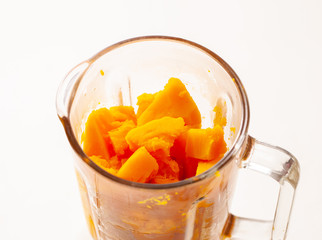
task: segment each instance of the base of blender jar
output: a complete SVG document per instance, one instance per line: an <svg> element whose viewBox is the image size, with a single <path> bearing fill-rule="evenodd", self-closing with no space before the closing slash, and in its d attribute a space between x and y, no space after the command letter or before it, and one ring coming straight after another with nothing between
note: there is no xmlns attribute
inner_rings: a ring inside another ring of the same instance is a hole
<svg viewBox="0 0 322 240"><path fill-rule="evenodd" d="M253 219L244 218L235 216L236 215L229 214L224 228L222 234L221 240L271 240L272 238L273 225L273 221L268 221Z"/></svg>

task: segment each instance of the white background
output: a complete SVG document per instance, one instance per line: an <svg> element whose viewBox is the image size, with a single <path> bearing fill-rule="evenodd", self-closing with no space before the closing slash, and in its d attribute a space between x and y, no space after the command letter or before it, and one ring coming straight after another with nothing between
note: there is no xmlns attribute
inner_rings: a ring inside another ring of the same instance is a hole
<svg viewBox="0 0 322 240"><path fill-rule="evenodd" d="M317 0L231 1L101 1L52 1L0 1L0 151L0 239L10 240L15 239L70 239L85 240L90 239L82 212L69 145L62 127L56 115L55 104L56 91L60 82L71 68L111 44L127 38L143 35L170 35L189 39L208 47L228 62L237 73L244 84L249 98L251 110L250 134L263 141L284 147L297 157L301 165L301 175L288 234L288 240L321 239L322 197L322 160L321 156L322 144L322 76L322 1Z"/></svg>

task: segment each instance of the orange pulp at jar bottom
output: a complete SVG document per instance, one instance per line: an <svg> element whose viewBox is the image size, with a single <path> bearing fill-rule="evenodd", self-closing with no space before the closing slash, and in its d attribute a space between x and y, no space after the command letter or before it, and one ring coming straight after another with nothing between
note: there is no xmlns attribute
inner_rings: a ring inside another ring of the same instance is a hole
<svg viewBox="0 0 322 240"><path fill-rule="evenodd" d="M136 114L132 106L117 106L109 108L100 108L91 112L85 124L85 129L82 135L83 150L96 164L106 171L119 177L127 180L136 182L161 184L175 182L198 175L208 169L220 160L227 150L227 146L224 137L223 125L218 124L218 119L215 119L213 128L201 129L201 116L198 108L183 83L178 78L170 78L163 90L153 94L144 93L137 98L138 110Z"/></svg>

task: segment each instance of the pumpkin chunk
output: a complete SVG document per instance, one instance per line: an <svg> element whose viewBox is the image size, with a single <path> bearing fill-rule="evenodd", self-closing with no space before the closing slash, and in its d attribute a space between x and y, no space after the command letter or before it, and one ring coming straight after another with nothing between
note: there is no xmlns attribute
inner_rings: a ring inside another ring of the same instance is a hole
<svg viewBox="0 0 322 240"><path fill-rule="evenodd" d="M112 153L113 149L112 145L111 145L109 137L108 132L109 131L119 126L121 124L118 122L114 122L114 118L110 112L107 108L102 108L97 110L92 111L87 120L85 126L85 130L82 135L83 149L85 153L89 156L95 155L100 156L105 159L108 159Z"/></svg>
<svg viewBox="0 0 322 240"><path fill-rule="evenodd" d="M227 151L225 140L224 142L224 132L221 126L217 125L213 128L201 129L189 129L187 133L186 153L186 157L196 158L197 159L210 161L215 159Z"/></svg>
<svg viewBox="0 0 322 240"><path fill-rule="evenodd" d="M217 159L210 161L199 161L198 164L196 172L196 175L198 175L206 171L216 164L220 159L221 158L217 158Z"/></svg>
<svg viewBox="0 0 322 240"><path fill-rule="evenodd" d="M152 94L144 93L139 96L138 96L137 100L137 104L139 107L137 113L137 118L141 115L152 102L153 101L156 94Z"/></svg>
<svg viewBox="0 0 322 240"><path fill-rule="evenodd" d="M170 155L178 164L180 170L179 173L179 179L183 179L185 178L186 154L185 150L186 144L187 131L188 129L185 130L181 135L176 138L173 145L170 150Z"/></svg>
<svg viewBox="0 0 322 240"><path fill-rule="evenodd" d="M159 169L155 177L151 179L150 183L155 183L159 184L166 183L176 182L180 180L179 176L180 170L177 162L174 160L162 150L157 150L159 151L153 152L150 154L157 160L159 167Z"/></svg>
<svg viewBox="0 0 322 240"><path fill-rule="evenodd" d="M174 142L173 146L170 150L170 155L175 159L178 161L179 161L185 158L186 152L185 153L186 143L187 135L187 131L185 131L177 137ZM186 130L188 130L187 128Z"/></svg>
<svg viewBox="0 0 322 240"><path fill-rule="evenodd" d="M114 121L118 121L122 122L128 120L132 120L136 125L137 118L136 120L136 115L132 106L114 106L109 109L112 116L113 116L114 120Z"/></svg>
<svg viewBox="0 0 322 240"><path fill-rule="evenodd" d="M159 150L163 150L168 156L171 148L176 137L180 135L184 130L185 132L184 122L182 118L163 117L159 119L153 120L143 125L133 129L129 131L125 138L131 150L134 151L140 147L144 146L149 152L153 152Z"/></svg>
<svg viewBox="0 0 322 240"><path fill-rule="evenodd" d="M158 164L155 158L151 156L145 147L141 147L133 153L133 154L122 166L119 170L117 174L118 177L131 181L139 182L144 183L149 181L151 177L153 177L157 172L159 168Z"/></svg>
<svg viewBox="0 0 322 240"><path fill-rule="evenodd" d="M109 134L115 153L118 156L123 156L128 148L129 148L129 146L125 139L125 137L130 130L136 127L133 121L131 120L127 120L123 122L121 126L117 128L110 131Z"/></svg>
<svg viewBox="0 0 322 240"><path fill-rule="evenodd" d="M200 127L201 121L201 116L199 111L196 105L183 83L179 79L175 78L170 78L168 82L165 86L163 90L157 93L151 103L146 109L138 118L138 125L140 126L152 120L161 118L165 116L174 117L172 118L182 117L187 125L196 127Z"/></svg>
<svg viewBox="0 0 322 240"><path fill-rule="evenodd" d="M197 175L196 174L196 173L198 165L199 160L194 158L188 157L187 156L184 160L183 176L185 180L185 178L189 178Z"/></svg>
<svg viewBox="0 0 322 240"><path fill-rule="evenodd" d="M102 158L98 156L92 156L90 157L93 162L94 162L100 167L106 171L112 174L116 175L118 169L120 168L121 164L116 157L111 158L108 160Z"/></svg>

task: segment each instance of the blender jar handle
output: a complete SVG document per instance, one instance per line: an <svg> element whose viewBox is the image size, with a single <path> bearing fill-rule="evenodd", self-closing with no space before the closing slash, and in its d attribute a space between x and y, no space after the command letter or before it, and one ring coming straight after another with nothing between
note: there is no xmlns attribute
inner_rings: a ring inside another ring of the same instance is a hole
<svg viewBox="0 0 322 240"><path fill-rule="evenodd" d="M71 106L71 101L74 97L81 77L89 66L89 62L85 61L81 63L80 63L69 72L59 86L56 97L56 105L57 113L60 119L67 117Z"/></svg>
<svg viewBox="0 0 322 240"><path fill-rule="evenodd" d="M261 239L282 240L286 238L286 234L293 203L295 192L299 179L299 174L300 170L298 162L294 156L282 148L270 145L259 141L250 136L248 136L247 148L240 167L247 169L266 175L277 181L280 185L279 193L277 201L273 223L271 230L262 233L260 229L267 228L267 222L259 222L255 220L243 218L237 218L233 220L238 221L239 228L243 228L243 236L240 238L240 231L238 231L235 221L235 227L232 228L231 236L233 236L235 230L240 239ZM253 231L256 224L266 225L266 226L258 226L258 230ZM250 229L246 226L251 226L251 229Z"/></svg>

